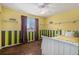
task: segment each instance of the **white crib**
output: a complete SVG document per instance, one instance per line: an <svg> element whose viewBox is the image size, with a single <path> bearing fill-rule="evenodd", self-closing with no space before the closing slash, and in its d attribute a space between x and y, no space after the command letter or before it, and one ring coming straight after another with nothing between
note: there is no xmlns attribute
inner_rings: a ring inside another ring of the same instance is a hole
<svg viewBox="0 0 79 59"><path fill-rule="evenodd" d="M45 55L78 55L78 43L74 43L66 41L58 40L57 40L54 38L43 36L42 37L42 46L41 44L42 54Z"/></svg>

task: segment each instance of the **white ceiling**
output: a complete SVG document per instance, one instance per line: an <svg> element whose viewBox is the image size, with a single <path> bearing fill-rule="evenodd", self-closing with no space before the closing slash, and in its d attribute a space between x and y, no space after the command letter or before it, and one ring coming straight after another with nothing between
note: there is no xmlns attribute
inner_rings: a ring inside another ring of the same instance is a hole
<svg viewBox="0 0 79 59"><path fill-rule="evenodd" d="M1 5L7 6L7 7L15 9L19 11L23 11L34 15L39 16L47 17L54 14L67 11L75 8L79 8L79 4L77 3L4 3Z"/></svg>

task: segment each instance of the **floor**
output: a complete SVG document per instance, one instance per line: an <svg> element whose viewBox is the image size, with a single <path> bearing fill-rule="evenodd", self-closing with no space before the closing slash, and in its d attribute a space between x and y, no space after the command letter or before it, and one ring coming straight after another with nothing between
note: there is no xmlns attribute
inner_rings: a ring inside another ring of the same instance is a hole
<svg viewBox="0 0 79 59"><path fill-rule="evenodd" d="M0 51L0 55L41 55L41 41L37 41L29 43L16 46L5 48L1 49Z"/></svg>

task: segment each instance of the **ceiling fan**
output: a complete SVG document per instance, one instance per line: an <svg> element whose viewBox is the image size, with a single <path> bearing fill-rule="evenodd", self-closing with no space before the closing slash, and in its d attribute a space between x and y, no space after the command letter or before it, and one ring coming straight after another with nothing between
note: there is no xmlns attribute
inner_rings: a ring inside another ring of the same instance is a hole
<svg viewBox="0 0 79 59"><path fill-rule="evenodd" d="M38 3L38 7L41 8L45 8L49 6L51 4L49 3Z"/></svg>
<svg viewBox="0 0 79 59"><path fill-rule="evenodd" d="M49 7L53 6L52 5L51 3L38 3L37 5L40 11L39 15L40 14L42 14L42 15L48 12L49 11Z"/></svg>

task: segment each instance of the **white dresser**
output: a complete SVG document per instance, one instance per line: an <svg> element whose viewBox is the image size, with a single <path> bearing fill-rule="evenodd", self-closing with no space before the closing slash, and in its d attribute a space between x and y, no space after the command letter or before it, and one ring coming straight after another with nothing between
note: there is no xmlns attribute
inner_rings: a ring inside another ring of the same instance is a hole
<svg viewBox="0 0 79 59"><path fill-rule="evenodd" d="M41 44L42 54L45 55L78 55L78 43L74 43L67 41L62 40L51 37L42 36L42 46Z"/></svg>

